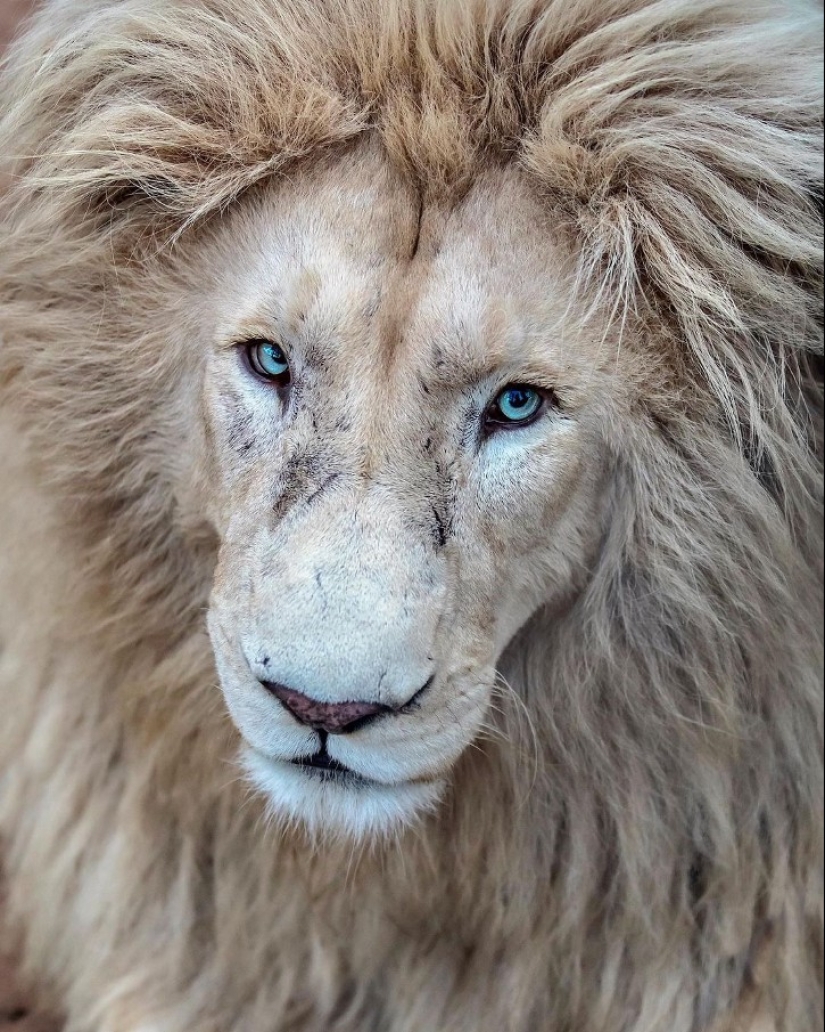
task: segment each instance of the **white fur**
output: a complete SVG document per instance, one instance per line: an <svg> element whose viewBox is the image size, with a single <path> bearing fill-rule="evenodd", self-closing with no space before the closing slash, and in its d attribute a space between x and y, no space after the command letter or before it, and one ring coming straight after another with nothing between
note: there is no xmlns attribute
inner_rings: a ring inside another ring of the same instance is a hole
<svg viewBox="0 0 825 1032"><path fill-rule="evenodd" d="M319 772L307 772L288 762L273 760L251 750L245 754L245 766L254 785L265 793L270 803L270 815L280 824L302 824L314 838L339 837L356 841L397 834L424 814L433 811L444 789L444 782L435 780L415 783L383 784L376 781L350 782L344 784Z"/></svg>

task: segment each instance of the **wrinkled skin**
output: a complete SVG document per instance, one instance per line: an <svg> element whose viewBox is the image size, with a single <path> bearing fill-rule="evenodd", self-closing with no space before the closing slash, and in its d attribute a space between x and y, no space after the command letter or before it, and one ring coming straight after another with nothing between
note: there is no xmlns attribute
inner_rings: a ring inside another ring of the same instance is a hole
<svg viewBox="0 0 825 1032"><path fill-rule="evenodd" d="M246 200L219 228L209 245L209 271L196 312L191 313L208 358L201 404L205 426L193 503L206 509L221 541L208 624L226 702L248 746L247 767L279 817L301 820L312 829L360 835L390 830L435 804L454 764L486 722L500 652L539 606L562 606L581 583L603 531L606 470L605 427L619 403L617 377L599 369L601 335L591 321L574 317L571 266L525 180L515 170L490 168L457 207L425 206L370 142ZM318 703L380 703L382 714L350 734L329 734L326 752L358 776L333 776L289 762L318 752L322 735L294 717L262 682L282 685ZM535 385L546 398L539 418L524 427L491 426L486 417L498 392L512 383ZM259 379L249 367L243 342L258 338L277 342L289 360L291 380L285 388Z"/></svg>

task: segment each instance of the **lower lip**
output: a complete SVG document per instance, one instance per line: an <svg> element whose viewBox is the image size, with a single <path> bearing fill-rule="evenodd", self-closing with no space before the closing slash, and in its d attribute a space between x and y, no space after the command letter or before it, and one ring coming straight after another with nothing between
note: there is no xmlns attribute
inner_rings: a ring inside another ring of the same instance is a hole
<svg viewBox="0 0 825 1032"><path fill-rule="evenodd" d="M370 783L367 779L346 767L340 766L328 766L297 760L290 764L308 776L317 778L325 782L332 782L353 787L360 785L366 785Z"/></svg>

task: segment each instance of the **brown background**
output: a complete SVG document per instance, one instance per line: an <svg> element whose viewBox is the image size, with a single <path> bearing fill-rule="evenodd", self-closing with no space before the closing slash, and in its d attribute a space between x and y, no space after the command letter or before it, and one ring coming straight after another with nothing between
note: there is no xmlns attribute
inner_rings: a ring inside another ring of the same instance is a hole
<svg viewBox="0 0 825 1032"><path fill-rule="evenodd" d="M0 0L0 48L2 48L13 33L18 22L33 5L31 0Z"/></svg>
<svg viewBox="0 0 825 1032"><path fill-rule="evenodd" d="M14 965L7 959L0 956L0 1032L58 1032L62 1023L52 1021L42 1015L35 1013L36 1009L32 999L20 988L15 974ZM33 5L31 0L0 0L0 53L4 48L8 41L13 35L20 21Z"/></svg>

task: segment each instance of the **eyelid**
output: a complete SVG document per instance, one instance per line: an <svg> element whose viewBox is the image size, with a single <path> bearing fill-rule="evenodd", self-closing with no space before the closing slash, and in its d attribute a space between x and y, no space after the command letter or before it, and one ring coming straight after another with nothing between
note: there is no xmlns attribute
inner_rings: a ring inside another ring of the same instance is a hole
<svg viewBox="0 0 825 1032"><path fill-rule="evenodd" d="M281 341L281 335L271 327L267 328L260 326L250 327L248 329L222 334L218 340L217 345L221 350L232 350L239 347L243 347L258 343L271 343L276 345L286 352L285 348Z"/></svg>
<svg viewBox="0 0 825 1032"><path fill-rule="evenodd" d="M561 410L563 406L556 387L548 382L535 379L510 379L496 389L491 398L487 409L491 408L502 394L509 390L519 389L533 391L540 395L543 401L549 406Z"/></svg>

